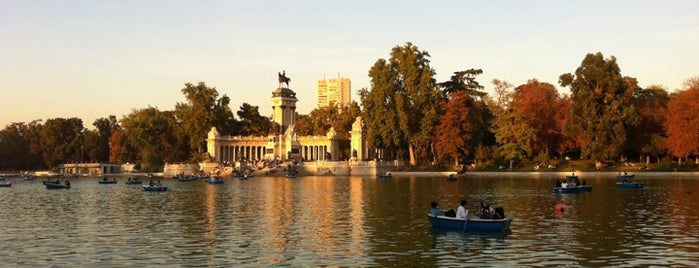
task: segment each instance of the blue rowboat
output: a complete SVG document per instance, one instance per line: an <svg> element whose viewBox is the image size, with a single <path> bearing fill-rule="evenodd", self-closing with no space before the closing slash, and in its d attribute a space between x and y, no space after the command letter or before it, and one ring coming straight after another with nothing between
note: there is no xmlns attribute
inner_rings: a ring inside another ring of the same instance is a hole
<svg viewBox="0 0 699 268"><path fill-rule="evenodd" d="M588 185L579 185L575 186L559 187L554 187L554 192L557 193L572 193L589 192L592 190L592 186Z"/></svg>
<svg viewBox="0 0 699 268"><path fill-rule="evenodd" d="M143 185L144 191L153 192L158 192L167 191L168 187L164 186L155 186Z"/></svg>
<svg viewBox="0 0 699 268"><path fill-rule="evenodd" d="M643 188L644 186L644 184L639 182L618 182L616 183L618 188L627 189L636 189Z"/></svg>
<svg viewBox="0 0 699 268"><path fill-rule="evenodd" d="M4 181L0 183L0 187L11 187L12 184L11 183L7 181Z"/></svg>
<svg viewBox="0 0 699 268"><path fill-rule="evenodd" d="M509 230L512 219L507 217L500 219L482 219L478 218L460 219L444 216L436 216L432 214L427 215L429 221L433 228L449 229L456 230L476 232L499 232Z"/></svg>
<svg viewBox="0 0 699 268"><path fill-rule="evenodd" d="M623 179L629 180L635 177L635 174L619 174L618 176L617 174L617 179L620 180L625 180Z"/></svg>
<svg viewBox="0 0 699 268"><path fill-rule="evenodd" d="M69 185L62 184L58 182L44 181L43 183L46 187L46 189L69 189L72 187Z"/></svg>
<svg viewBox="0 0 699 268"><path fill-rule="evenodd" d="M205 181L210 184L223 184L224 182L225 181L221 178L217 178L215 177L213 178L206 178Z"/></svg>

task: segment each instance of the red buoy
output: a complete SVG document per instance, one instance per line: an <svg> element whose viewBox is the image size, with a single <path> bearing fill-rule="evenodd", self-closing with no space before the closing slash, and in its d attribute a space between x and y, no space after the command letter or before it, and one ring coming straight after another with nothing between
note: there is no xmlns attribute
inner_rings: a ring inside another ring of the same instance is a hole
<svg viewBox="0 0 699 268"><path fill-rule="evenodd" d="M555 211L558 213L560 213L564 211L564 207L563 205L559 203L560 204L556 204L555 207Z"/></svg>

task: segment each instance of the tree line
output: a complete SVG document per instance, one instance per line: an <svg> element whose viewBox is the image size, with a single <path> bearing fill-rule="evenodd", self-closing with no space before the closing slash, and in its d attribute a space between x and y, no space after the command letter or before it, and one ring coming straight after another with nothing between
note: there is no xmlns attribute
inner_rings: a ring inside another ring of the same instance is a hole
<svg viewBox="0 0 699 268"><path fill-rule="evenodd" d="M297 115L296 128L298 135L325 135L332 127L340 138L349 139L349 132L356 117L361 115L364 122L365 139L374 150L371 158L407 160L411 165L446 165L458 167L464 164L499 163L512 168L523 160L547 163L553 159L586 159L599 163L624 161L634 159L648 163L675 160L681 165L699 153L699 78L688 78L682 90L671 94L659 84L642 89L635 78L622 75L615 57L606 58L600 53L587 54L575 72L560 74L558 84L570 88L570 95L560 94L553 84L532 79L525 84L515 86L504 80L493 79L494 95L487 94L476 78L484 71L474 68L454 72L449 80L438 82L434 77L436 72L430 65L430 55L411 43L392 48L388 59L378 59L368 72L371 82L370 87L359 90L360 103L316 108L307 115ZM55 118L24 123L12 123L0 131L0 170L26 170L50 168L65 162L89 162L134 163L143 171L160 171L165 163L196 162L208 159L205 140L210 127L216 127L222 135L258 136L282 133L282 129L268 117L259 114L258 106L242 103L235 115L229 106L231 99L203 82L196 84L187 83L181 91L187 102L177 103L173 111L162 111L153 107L134 109L118 121L114 114L94 121L94 130L87 130L79 118ZM341 159L350 158L349 141L341 144Z"/></svg>

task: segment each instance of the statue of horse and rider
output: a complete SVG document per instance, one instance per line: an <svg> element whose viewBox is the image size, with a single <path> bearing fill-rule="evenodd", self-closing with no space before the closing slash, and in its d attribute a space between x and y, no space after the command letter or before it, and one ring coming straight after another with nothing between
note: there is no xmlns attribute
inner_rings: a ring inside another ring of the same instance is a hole
<svg viewBox="0 0 699 268"><path fill-rule="evenodd" d="M285 71L281 72L283 73L278 73L279 88L280 87L281 88L283 83L285 83L287 88L289 87L289 83L291 79L290 78L286 76Z"/></svg>

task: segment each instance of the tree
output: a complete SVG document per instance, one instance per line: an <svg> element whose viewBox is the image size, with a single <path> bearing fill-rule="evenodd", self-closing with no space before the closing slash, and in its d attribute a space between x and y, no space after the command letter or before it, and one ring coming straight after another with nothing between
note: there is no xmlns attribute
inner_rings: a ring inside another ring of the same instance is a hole
<svg viewBox="0 0 699 268"><path fill-rule="evenodd" d="M485 91L481 91L485 88L482 86L475 80L477 75L479 75L483 73L482 69L471 69L467 70L454 72L454 74L449 81L442 82L438 84L443 89L446 94L450 94L459 91L466 91L472 96L482 97L486 95Z"/></svg>
<svg viewBox="0 0 699 268"><path fill-rule="evenodd" d="M215 88L207 87L204 82L199 82L196 86L187 82L181 91L187 99L187 103L176 103L175 114L183 130L183 133L187 139L190 151L193 152L192 158L196 160L201 159L205 146L206 135L212 127L216 127L223 134L231 134L235 119L229 107L230 99L225 95L218 99L218 93Z"/></svg>
<svg viewBox="0 0 699 268"><path fill-rule="evenodd" d="M0 130L0 160L0 170L25 169L23 170L45 168L40 153L31 147L41 148L41 145L33 145L34 142L38 142L38 130L41 125L34 121L29 124L23 123L13 123L8 125L2 130Z"/></svg>
<svg viewBox="0 0 699 268"><path fill-rule="evenodd" d="M405 46L397 46L392 49L390 60L379 59L370 70L369 75L372 80L372 92L376 90L375 94L365 94L362 103L365 112L364 116L381 118L368 120L367 131L371 142L377 142L373 139L379 138L381 143L389 142L393 145L400 148L406 143L411 164L416 165L420 158L426 157L429 153L433 139L432 132L438 121L438 105L441 100L434 78L434 71L429 64L430 55L408 42ZM397 124L397 132L387 130L387 124ZM373 107L378 110L367 110ZM385 111L386 113L377 114L375 113Z"/></svg>
<svg viewBox="0 0 699 268"><path fill-rule="evenodd" d="M666 145L671 154L679 158L679 164L682 165L682 158L686 158L692 154L696 155L699 154L699 115L699 78L695 77L690 79L685 82L686 89L673 94L667 105L667 119L664 125L667 133Z"/></svg>
<svg viewBox="0 0 699 268"><path fill-rule="evenodd" d="M113 136L113 140L118 139L126 139L122 141L113 141L121 143L121 149L128 149L123 156L128 156L131 148L135 149L136 161L140 163L144 170L148 170L152 171L161 169L164 162L178 162L183 160L187 156L185 148L186 141L180 139L180 134L177 128L179 125L176 120L173 112L161 112L157 108L150 107L143 109L134 109L129 115L122 119L122 128L123 132L117 137Z"/></svg>
<svg viewBox="0 0 699 268"><path fill-rule="evenodd" d="M265 136L270 134L271 128L271 120L267 117L261 116L259 112L259 106L253 106L244 102L237 113L239 119L240 117L239 128L239 135L243 135L246 136L250 135L257 136Z"/></svg>
<svg viewBox="0 0 699 268"><path fill-rule="evenodd" d="M82 133L84 129L81 118L54 118L46 121L39 133L42 147L41 154L45 164L49 167L54 167L59 164L68 161L78 161L80 152L80 146L82 142Z"/></svg>
<svg viewBox="0 0 699 268"><path fill-rule="evenodd" d="M452 157L455 167L460 165L460 160L470 155L473 156L476 148L480 141L480 133L482 132L484 123L480 113L477 108L476 102L467 91L456 91L450 94L450 100L442 103L443 114L440 118L440 122L435 129L435 150L438 157L441 158L448 155Z"/></svg>
<svg viewBox="0 0 699 268"><path fill-rule="evenodd" d="M524 121L521 114L514 111L513 106L513 98L515 94L509 90L513 86L505 81L494 79L493 83L495 87L496 99L489 102L495 117L492 123L492 126L498 146L498 154L505 159L509 161L509 169L513 169L515 160L524 159L532 154L531 145L535 137L535 130Z"/></svg>
<svg viewBox="0 0 699 268"><path fill-rule="evenodd" d="M549 155L550 149L556 149L558 144L562 139L562 132L556 120L557 108L560 102L560 98L554 86L550 84L540 82L535 79L531 79L527 83L515 88L511 106L513 112L521 118L522 122L530 127L534 130L534 138L531 145L532 155L542 154Z"/></svg>
<svg viewBox="0 0 699 268"><path fill-rule="evenodd" d="M632 152L646 159L646 163L649 164L651 155L659 160L660 155L665 154L666 147L659 140L666 136L664 128L665 117L667 104L669 100L669 95L666 89L659 85L654 85L644 89L637 87L634 91L633 98L633 102L640 120L638 125L629 130L629 141L627 151Z"/></svg>
<svg viewBox="0 0 699 268"><path fill-rule="evenodd" d="M571 96L573 104L572 109L573 120L570 124L580 136L581 146L581 157L597 161L610 160L619 157L626 145L628 129L638 124L638 118L632 100L633 90L622 75L614 57L605 60L602 53L586 54L581 64L576 70L575 75L569 73L559 76L561 86L570 86L572 94Z"/></svg>
<svg viewBox="0 0 699 268"><path fill-rule="evenodd" d="M81 161L86 160L85 157L90 160L100 162L109 161L109 141L113 132L119 130L120 127L115 115L111 115L107 118L102 118L96 119L93 123L93 125L96 129L92 131L86 131L83 143L81 146Z"/></svg>

